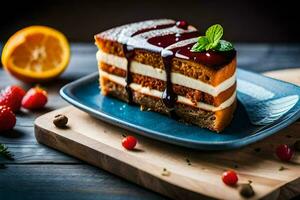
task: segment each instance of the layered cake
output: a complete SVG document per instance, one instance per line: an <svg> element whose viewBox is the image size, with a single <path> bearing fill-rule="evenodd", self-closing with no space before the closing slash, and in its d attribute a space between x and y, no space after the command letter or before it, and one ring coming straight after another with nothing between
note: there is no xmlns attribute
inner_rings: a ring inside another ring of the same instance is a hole
<svg viewBox="0 0 300 200"><path fill-rule="evenodd" d="M202 34L194 27L183 21L176 21L168 19L158 19L129 24L117 27L95 35L96 44L98 47L97 58L99 69L101 90L102 94L112 96L129 103L138 104L141 108L167 114L177 120L181 120L218 132L222 131L231 121L236 105L236 51L226 40L220 40L224 30L216 26L212 27L206 32L206 36L198 37Z"/></svg>

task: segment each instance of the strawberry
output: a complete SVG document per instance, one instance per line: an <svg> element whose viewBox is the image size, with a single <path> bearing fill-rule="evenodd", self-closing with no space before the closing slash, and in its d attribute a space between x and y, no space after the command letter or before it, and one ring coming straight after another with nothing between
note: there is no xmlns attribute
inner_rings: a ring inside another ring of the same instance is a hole
<svg viewBox="0 0 300 200"><path fill-rule="evenodd" d="M30 110L34 110L43 108L47 102L47 92L39 87L35 87L33 88L32 88L27 92L23 98L22 103L22 107L23 107Z"/></svg>
<svg viewBox="0 0 300 200"><path fill-rule="evenodd" d="M20 87L18 86L9 86L5 88L6 89L2 91L0 95L0 106L2 105L6 105L6 106L10 107L13 112L16 112L20 110L22 98L23 98L26 92Z"/></svg>
<svg viewBox="0 0 300 200"><path fill-rule="evenodd" d="M16 122L16 117L12 111L11 111L10 107L3 105L4 106L0 106L0 132L9 130L13 128L15 126Z"/></svg>

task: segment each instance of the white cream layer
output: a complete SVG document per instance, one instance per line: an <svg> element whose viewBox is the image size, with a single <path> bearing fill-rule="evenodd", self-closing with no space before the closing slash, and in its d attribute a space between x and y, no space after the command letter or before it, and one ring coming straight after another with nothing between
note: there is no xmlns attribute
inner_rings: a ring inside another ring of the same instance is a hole
<svg viewBox="0 0 300 200"><path fill-rule="evenodd" d="M206 110L211 111L216 111L221 110L228 107L234 103L236 96L236 91L232 96L217 107L205 103L199 102L198 101L196 107ZM135 83L131 83L130 86L133 90L141 93L160 98L162 97L162 92L157 90L151 89L147 87L143 87L140 85ZM100 70L100 76L104 77L114 82L123 86L127 85L126 84L125 78L107 73L107 72ZM187 98L182 96L178 96L178 102L189 105L195 106L195 105L191 100Z"/></svg>
<svg viewBox="0 0 300 200"><path fill-rule="evenodd" d="M215 97L232 86L236 81L236 73L232 76L215 87L209 84L203 82L199 80L177 73L171 72L172 84L177 84L183 86L201 91L209 94ZM164 70L156 68L152 66L143 64L132 60L130 68L131 72L142 75L147 76L161 80L166 81L166 74ZM97 60L105 63L119 68L127 71L127 58L121 57L115 55L109 54L99 50L97 53Z"/></svg>

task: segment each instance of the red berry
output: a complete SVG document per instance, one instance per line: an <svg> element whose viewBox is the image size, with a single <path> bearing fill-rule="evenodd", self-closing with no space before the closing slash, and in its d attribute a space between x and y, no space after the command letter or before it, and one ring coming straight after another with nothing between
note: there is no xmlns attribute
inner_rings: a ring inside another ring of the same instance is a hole
<svg viewBox="0 0 300 200"><path fill-rule="evenodd" d="M13 128L15 126L16 122L16 118L14 114L11 110L10 107L3 105L4 106L0 106L0 132L9 130Z"/></svg>
<svg viewBox="0 0 300 200"><path fill-rule="evenodd" d="M176 26L179 28L186 29L188 28L188 23L186 21L182 20L176 22Z"/></svg>
<svg viewBox="0 0 300 200"><path fill-rule="evenodd" d="M130 150L134 149L134 147L135 147L137 143L137 139L134 137L132 136L129 136L125 137L122 141L122 146L127 149Z"/></svg>
<svg viewBox="0 0 300 200"><path fill-rule="evenodd" d="M25 95L22 101L22 107L23 107L30 110L34 110L43 108L47 102L47 92L44 90L38 87L34 87L36 88L31 88Z"/></svg>
<svg viewBox="0 0 300 200"><path fill-rule="evenodd" d="M294 154L294 150L287 145L286 144L283 144L279 145L276 149L276 154L279 159L283 161L290 161L292 158Z"/></svg>
<svg viewBox="0 0 300 200"><path fill-rule="evenodd" d="M227 170L229 171L224 172L222 176L222 178L223 182L227 185L233 186L234 185L238 182L238 177L235 171L231 170Z"/></svg>
<svg viewBox="0 0 300 200"><path fill-rule="evenodd" d="M0 106L3 105L5 105L11 108L12 111L15 112L19 111L20 107L21 107L21 103L22 99L24 96L26 92L20 87L18 86L9 86L5 88L6 89L2 91L0 95Z"/></svg>

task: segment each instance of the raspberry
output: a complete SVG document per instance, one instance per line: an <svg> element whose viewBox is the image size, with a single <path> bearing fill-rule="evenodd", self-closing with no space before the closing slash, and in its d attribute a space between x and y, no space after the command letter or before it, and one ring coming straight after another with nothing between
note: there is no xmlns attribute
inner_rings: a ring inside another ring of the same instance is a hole
<svg viewBox="0 0 300 200"><path fill-rule="evenodd" d="M287 145L286 144L283 144L279 145L276 149L276 154L279 159L283 161L290 161L292 159L294 152L294 150Z"/></svg>
<svg viewBox="0 0 300 200"><path fill-rule="evenodd" d="M229 171L224 172L222 176L222 178L223 182L227 185L233 186L234 185L238 182L238 177L235 171L231 170L227 170Z"/></svg>
<svg viewBox="0 0 300 200"><path fill-rule="evenodd" d="M122 146L128 150L131 150L135 148L133 147L135 147L137 143L137 139L135 137L131 136L129 136L125 137L122 141Z"/></svg>

